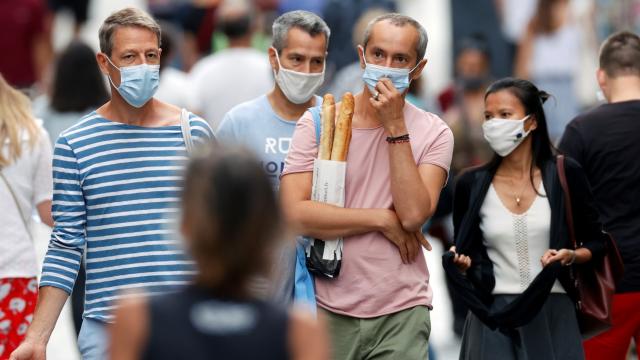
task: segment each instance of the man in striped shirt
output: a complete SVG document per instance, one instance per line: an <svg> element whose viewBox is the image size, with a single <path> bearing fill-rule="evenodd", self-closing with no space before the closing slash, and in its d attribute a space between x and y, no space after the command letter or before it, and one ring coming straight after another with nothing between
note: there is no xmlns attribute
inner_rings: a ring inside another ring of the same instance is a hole
<svg viewBox="0 0 640 360"><path fill-rule="evenodd" d="M182 172L187 160L187 147L190 135L194 142L206 142L213 139L213 133L205 121L176 107L153 99L158 83L158 70L161 51L159 26L149 15L138 9L128 8L114 13L106 19L100 30L100 52L97 57L101 71L110 78L112 98L105 105L85 116L75 125L62 133L55 146L53 165L54 189L53 212L55 223L42 274L40 296L34 317L23 344L13 353L11 359L44 359L46 345L65 301L72 290L85 247L86 269L87 274L84 318L78 341L83 359L104 359L107 355L108 340L105 327L111 321L115 302L124 296L123 291L144 291L149 294L164 293L189 282L194 272L192 264L180 247L173 224L179 209Z"/></svg>

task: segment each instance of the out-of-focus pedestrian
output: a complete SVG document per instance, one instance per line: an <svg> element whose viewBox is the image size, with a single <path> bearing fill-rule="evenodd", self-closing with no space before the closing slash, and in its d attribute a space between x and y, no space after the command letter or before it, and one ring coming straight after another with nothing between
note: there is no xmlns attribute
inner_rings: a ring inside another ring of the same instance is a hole
<svg viewBox="0 0 640 360"><path fill-rule="evenodd" d="M586 264L602 257L605 249L605 239L587 179L581 167L570 158L565 158L566 179L570 189L576 236L581 242L575 250L570 238L565 209L566 203L558 174L555 154L548 135L543 103L549 96L527 80L508 78L493 83L486 92L484 134L496 155L486 164L463 173L456 183L453 215L456 245L444 257L444 264L456 296L463 299L471 311L465 324L460 359L583 359L582 340L576 314L576 293L570 267L574 264ZM579 271L589 271L590 267L584 266Z"/></svg>
<svg viewBox="0 0 640 360"><path fill-rule="evenodd" d="M213 355L217 359L288 359L329 360L329 344L324 328L306 313L291 311L252 296L249 284L252 278L271 267L271 253L273 248L279 247L281 222L277 200L269 179L258 159L248 151L231 149L215 149L194 158L188 167L183 196L182 231L188 248L196 260L198 273L195 283L179 293L155 298L145 302L131 301L131 306L123 306L117 313L116 323L112 330L111 358L120 360L133 359L210 359Z"/></svg>
<svg viewBox="0 0 640 360"><path fill-rule="evenodd" d="M576 117L568 126L560 143L560 150L573 157L582 165L593 188L595 202L606 230L610 232L617 244L625 266L624 277L618 285L614 296L612 317L613 327L605 333L585 342L586 358L590 360L602 359L621 360L626 359L631 339L635 340L637 347L640 340L640 310L638 306L640 299L640 160L640 103L640 36L629 32L621 32L610 36L602 45L599 58L598 83L608 102Z"/></svg>
<svg viewBox="0 0 640 360"><path fill-rule="evenodd" d="M161 22L161 43L162 55L160 63L160 82L155 97L159 100L183 108L189 107L192 95L192 90L189 81L188 74L173 66L172 63L178 56L183 46L180 40L181 36L178 31L171 23Z"/></svg>
<svg viewBox="0 0 640 360"><path fill-rule="evenodd" d="M218 129L217 136L221 142L232 144L242 144L255 152L261 160L264 170L269 177L275 190L279 190L281 174L297 121L309 107L321 105L322 101L315 93L323 83L330 32L324 21L317 15L304 11L293 11L282 15L275 20L273 26L273 41L269 54L271 66L277 82L270 92L235 107L226 114ZM295 248L292 241L284 244L281 256L270 275L275 281L264 290L282 304L290 304L292 300L295 264Z"/></svg>
<svg viewBox="0 0 640 360"><path fill-rule="evenodd" d="M30 231L30 219L35 209L43 222L49 226L53 226L51 211L52 188L51 169L52 150L48 135L40 123L35 120L32 114L30 101L24 94L11 87L0 73L0 204L2 204L2 215L0 219L0 358L7 359L13 350L21 343L32 320L38 294L37 278L38 266L34 246L34 240Z"/></svg>
<svg viewBox="0 0 640 360"><path fill-rule="evenodd" d="M94 51L87 45L78 41L73 41L58 57L54 66L53 81L48 94L36 99L34 103L34 112L38 118L42 119L51 139L53 145L61 133L79 121L82 116L108 101L109 95L102 75L99 70Z"/></svg>
<svg viewBox="0 0 640 360"><path fill-rule="evenodd" d="M0 58L0 72L11 85L18 88L29 88L42 78L53 57L49 28L46 18L46 3L42 0L6 0L0 2L0 48L4 54Z"/></svg>
<svg viewBox="0 0 640 360"><path fill-rule="evenodd" d="M263 53L251 47L251 39L255 30L254 15L251 7L246 0L221 5L218 11L218 26L228 39L229 43L228 48L201 59L190 72L190 80L192 88L192 108L206 119L213 128L217 128L225 115L232 107L261 95L273 89L273 79L268 57Z"/></svg>
<svg viewBox="0 0 640 360"><path fill-rule="evenodd" d="M554 143L560 138L568 122L578 114L579 106L575 86L576 76L576 69L580 63L579 59L581 38L579 28L572 12L569 0L539 0L536 11L519 46L514 72L517 77L529 79L538 86L553 95L552 100L545 103L545 110L548 119L549 135Z"/></svg>
<svg viewBox="0 0 640 360"><path fill-rule="evenodd" d="M64 131L56 142L53 160L53 214L55 224L43 266L39 299L33 321L22 344L10 357L14 360L44 358L46 346L64 304L73 287L86 245L86 291L84 317L77 344L84 359L104 359L107 355L108 340L107 323L113 321L114 301L127 295L121 292L126 289L139 289L151 294L159 294L175 290L177 286L188 284L194 274L193 264L183 251L172 229L175 214L179 211L180 186L188 149L213 138L212 131L205 121L184 110L153 98L159 82L160 44L160 26L147 13L135 8L126 8L110 14L99 30L100 46L97 60L103 74L108 76L111 87L111 99L98 109L82 117L77 124Z"/></svg>

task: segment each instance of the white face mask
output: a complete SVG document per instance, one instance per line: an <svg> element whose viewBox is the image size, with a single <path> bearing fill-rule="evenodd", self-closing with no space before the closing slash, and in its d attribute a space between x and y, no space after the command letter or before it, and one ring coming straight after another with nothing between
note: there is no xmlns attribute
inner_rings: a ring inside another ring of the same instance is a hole
<svg viewBox="0 0 640 360"><path fill-rule="evenodd" d="M496 153L503 157L507 156L521 144L525 138L529 135L530 131L525 131L524 126L525 121L531 116L527 115L526 117L520 120L493 118L486 121L482 125L484 137Z"/></svg>
<svg viewBox="0 0 640 360"><path fill-rule="evenodd" d="M281 64L277 50L274 49L279 67L278 73L274 69L274 76L278 85L288 100L295 104L302 104L310 100L315 93L324 81L325 67L324 65L321 73L303 73L285 69Z"/></svg>

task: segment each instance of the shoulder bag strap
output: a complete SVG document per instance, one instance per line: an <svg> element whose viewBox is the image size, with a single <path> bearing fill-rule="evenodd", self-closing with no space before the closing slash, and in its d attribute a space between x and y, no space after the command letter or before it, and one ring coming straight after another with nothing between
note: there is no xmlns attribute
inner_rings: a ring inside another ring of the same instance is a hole
<svg viewBox="0 0 640 360"><path fill-rule="evenodd" d="M191 130L189 118L189 115L186 109L183 108L181 111L180 120L180 124L183 138L185 143L185 147L188 154L191 155L193 151L193 142L191 134Z"/></svg>
<svg viewBox="0 0 640 360"><path fill-rule="evenodd" d="M24 218L20 208L18 200L16 195L13 189L10 185L8 181L2 171L0 171L0 177L3 181L8 189L10 194L11 194L13 200L17 211L20 218L21 219L27 233L32 242L33 242L33 238L30 231L28 224L27 219Z"/></svg>
<svg viewBox="0 0 640 360"><path fill-rule="evenodd" d="M570 193L568 185L566 178L565 165L565 159L564 155L558 155L556 163L559 180L564 193L565 199L566 220L568 225L569 231L569 235L574 247L574 249L578 247L575 234L575 230L573 220L572 209L572 205Z"/></svg>

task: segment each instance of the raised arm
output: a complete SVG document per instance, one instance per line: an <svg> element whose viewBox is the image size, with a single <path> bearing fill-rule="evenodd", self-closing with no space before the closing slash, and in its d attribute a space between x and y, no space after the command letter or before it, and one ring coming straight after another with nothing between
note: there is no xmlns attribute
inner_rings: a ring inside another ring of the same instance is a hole
<svg viewBox="0 0 640 360"><path fill-rule="evenodd" d="M423 163L417 165L413 155L410 142L389 143L388 149L391 180L391 186L394 208L405 230L412 232L418 231L426 221L435 211L440 193L446 181L447 171L442 166L449 166L449 164L441 164L427 163L428 154L423 154ZM403 111L405 102L401 95L395 88L389 79L383 78L375 85L380 94L379 100L368 99L376 111L379 120L392 138L408 134ZM453 140L452 133L448 129L439 135L435 143L429 150L435 153L442 153L450 163Z"/></svg>

